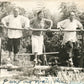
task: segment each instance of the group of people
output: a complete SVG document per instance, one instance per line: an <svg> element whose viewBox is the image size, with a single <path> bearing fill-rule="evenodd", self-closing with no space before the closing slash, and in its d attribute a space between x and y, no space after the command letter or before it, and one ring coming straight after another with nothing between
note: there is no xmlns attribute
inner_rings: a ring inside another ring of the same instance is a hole
<svg viewBox="0 0 84 84"><path fill-rule="evenodd" d="M19 10L16 8L15 7L12 13L12 14L9 15L4 17L5 18L2 18L1 22L2 22L4 26L4 30L7 29L8 43L8 48L7 46L9 53L9 57L11 60L11 52L14 52L14 59L13 59L14 61L17 60L16 57L16 55L19 51L20 44L20 40L23 35L22 36L22 31L21 29L31 30L34 29L44 29L45 25L45 22L49 22L50 24L48 30L50 31L53 25L53 24L52 20L44 18L42 10L38 11L35 18L34 18L30 20L28 19L29 18L21 15L19 15ZM34 53L35 58L34 60L37 65L38 63L39 54L40 55L43 53L44 41L43 31L32 31L32 37L31 35L32 43L32 53ZM76 30L76 28L84 29L83 28L83 27L81 23L77 20L75 18L75 14L74 12L70 12L69 18L66 19L60 22L56 23L57 24L57 28L65 30ZM69 55L72 59L72 53L75 42L77 42L77 39L76 32L64 32L63 41L63 45L66 45L67 42L69 42L70 47L69 51Z"/></svg>

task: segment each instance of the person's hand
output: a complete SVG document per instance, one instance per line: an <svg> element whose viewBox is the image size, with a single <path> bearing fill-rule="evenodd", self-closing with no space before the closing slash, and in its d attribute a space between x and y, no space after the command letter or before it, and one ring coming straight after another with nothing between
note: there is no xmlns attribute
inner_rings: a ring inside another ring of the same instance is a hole
<svg viewBox="0 0 84 84"><path fill-rule="evenodd" d="M32 31L32 28L30 26L29 30Z"/></svg>
<svg viewBox="0 0 84 84"><path fill-rule="evenodd" d="M64 29L60 28L60 32L62 32L62 30Z"/></svg>
<svg viewBox="0 0 84 84"><path fill-rule="evenodd" d="M0 27L2 27L3 29L4 25L3 23L2 23L0 23Z"/></svg>
<svg viewBox="0 0 84 84"><path fill-rule="evenodd" d="M0 26L0 27L5 28L4 24L3 24L1 25Z"/></svg>
<svg viewBox="0 0 84 84"><path fill-rule="evenodd" d="M50 29L49 27L47 31L51 31L51 27Z"/></svg>
<svg viewBox="0 0 84 84"><path fill-rule="evenodd" d="M29 29L27 28L22 29L25 31Z"/></svg>
<svg viewBox="0 0 84 84"><path fill-rule="evenodd" d="M80 30L83 31L83 29Z"/></svg>
<svg viewBox="0 0 84 84"><path fill-rule="evenodd" d="M83 34L83 28L81 28L80 31L81 34Z"/></svg>

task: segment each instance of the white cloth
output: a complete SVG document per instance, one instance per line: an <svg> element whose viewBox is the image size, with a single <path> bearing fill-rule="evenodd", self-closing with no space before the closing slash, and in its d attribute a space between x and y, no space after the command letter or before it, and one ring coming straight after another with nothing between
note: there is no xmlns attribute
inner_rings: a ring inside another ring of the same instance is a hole
<svg viewBox="0 0 84 84"><path fill-rule="evenodd" d="M43 35L38 36L36 35L32 35L32 53L33 53L37 52L39 56L41 53L42 55L43 49Z"/></svg>
<svg viewBox="0 0 84 84"><path fill-rule="evenodd" d="M19 29L17 28L22 29L22 26L26 26L24 27L27 28L29 27L29 23L30 23L28 18L27 18L23 16L19 15L16 17L13 16L15 15L9 15L7 16L2 19L2 22L6 27L8 23L8 27L11 28L15 28ZM8 37L11 38L21 38L22 36L22 30L12 30L8 29Z"/></svg>
<svg viewBox="0 0 84 84"><path fill-rule="evenodd" d="M75 19L71 22L70 19L65 19L67 20L64 20L60 22L58 22L57 27L57 28L61 28L61 27L65 29L63 30L76 30L76 28L82 28L82 25L79 21ZM67 41L76 42L77 40L76 32L64 32L63 40L63 44L65 44Z"/></svg>

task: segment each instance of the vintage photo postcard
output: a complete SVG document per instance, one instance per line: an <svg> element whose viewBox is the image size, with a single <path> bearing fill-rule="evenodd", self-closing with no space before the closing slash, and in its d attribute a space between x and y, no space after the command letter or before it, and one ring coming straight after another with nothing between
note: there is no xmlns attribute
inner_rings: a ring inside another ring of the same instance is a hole
<svg viewBox="0 0 84 84"><path fill-rule="evenodd" d="M84 84L84 1L82 0L0 0L0 84Z"/></svg>

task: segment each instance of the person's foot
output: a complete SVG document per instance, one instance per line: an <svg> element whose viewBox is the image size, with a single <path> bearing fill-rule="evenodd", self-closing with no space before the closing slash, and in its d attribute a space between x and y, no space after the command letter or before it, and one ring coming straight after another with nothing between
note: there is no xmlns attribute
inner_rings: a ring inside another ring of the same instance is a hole
<svg viewBox="0 0 84 84"><path fill-rule="evenodd" d="M34 62L34 66L38 64L38 61L35 57Z"/></svg>
<svg viewBox="0 0 84 84"><path fill-rule="evenodd" d="M34 61L37 65L38 61L35 57Z"/></svg>
<svg viewBox="0 0 84 84"><path fill-rule="evenodd" d="M7 59L7 66L12 65L12 61L10 57Z"/></svg>
<svg viewBox="0 0 84 84"><path fill-rule="evenodd" d="M69 64L71 67L74 66L73 63L73 61L71 57L69 60Z"/></svg>
<svg viewBox="0 0 84 84"><path fill-rule="evenodd" d="M7 62L11 62L11 60L12 60L9 56L7 60L9 61Z"/></svg>
<svg viewBox="0 0 84 84"><path fill-rule="evenodd" d="M15 66L11 63L7 63L8 68L10 66Z"/></svg>

